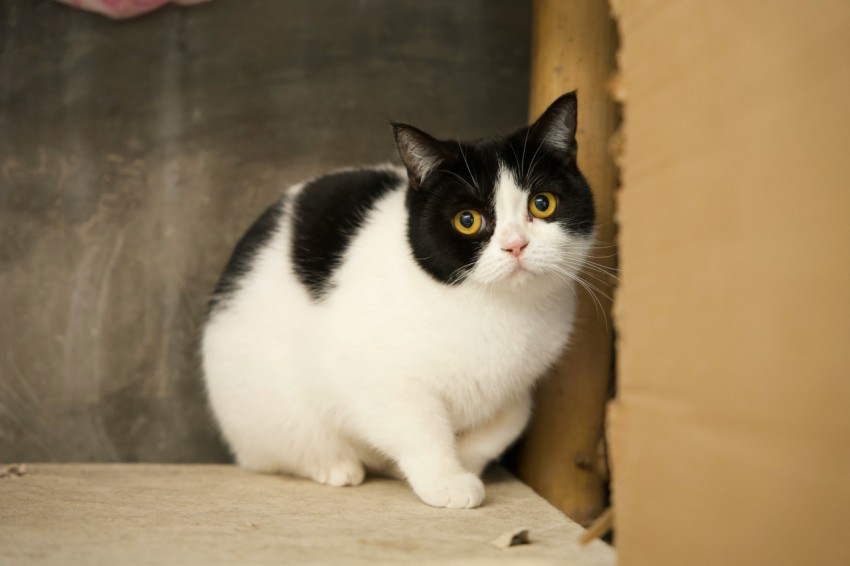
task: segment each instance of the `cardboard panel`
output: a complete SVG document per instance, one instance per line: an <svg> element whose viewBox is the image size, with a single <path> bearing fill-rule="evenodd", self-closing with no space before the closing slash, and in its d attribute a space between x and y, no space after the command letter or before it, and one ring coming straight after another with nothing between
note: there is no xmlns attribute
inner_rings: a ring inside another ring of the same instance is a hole
<svg viewBox="0 0 850 566"><path fill-rule="evenodd" d="M845 344L850 334L850 299L847 292L850 195L844 164L850 143L850 65L850 2L725 2L660 0L649 3L621 3L622 83L627 94L623 186L619 201L621 286L617 307L619 397L611 412L619 552L623 565L738 564L850 564L846 533L850 524L850 361Z"/></svg>

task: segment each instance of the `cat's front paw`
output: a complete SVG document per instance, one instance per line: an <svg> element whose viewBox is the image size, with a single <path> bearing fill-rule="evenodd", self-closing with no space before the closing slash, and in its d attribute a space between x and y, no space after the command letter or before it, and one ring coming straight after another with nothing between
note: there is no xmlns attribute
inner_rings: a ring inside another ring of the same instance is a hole
<svg viewBox="0 0 850 566"><path fill-rule="evenodd" d="M477 476L468 473L445 477L427 484L427 485L415 487L415 492L424 502L434 507L451 508L472 508L480 506L484 499L485 492L483 483Z"/></svg>
<svg viewBox="0 0 850 566"><path fill-rule="evenodd" d="M352 461L342 461L323 469L313 474L313 479L319 483L338 487L359 485L364 481L365 475L365 470L363 466L360 462Z"/></svg>

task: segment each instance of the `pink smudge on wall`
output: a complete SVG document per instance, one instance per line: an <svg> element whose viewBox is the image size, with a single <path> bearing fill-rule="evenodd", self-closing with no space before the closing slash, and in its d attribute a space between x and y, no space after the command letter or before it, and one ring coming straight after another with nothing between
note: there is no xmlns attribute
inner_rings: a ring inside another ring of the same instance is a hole
<svg viewBox="0 0 850 566"><path fill-rule="evenodd" d="M115 19L122 19L134 17L152 11L170 3L181 5L192 5L208 1L210 0L56 0L71 6L85 10L99 13Z"/></svg>

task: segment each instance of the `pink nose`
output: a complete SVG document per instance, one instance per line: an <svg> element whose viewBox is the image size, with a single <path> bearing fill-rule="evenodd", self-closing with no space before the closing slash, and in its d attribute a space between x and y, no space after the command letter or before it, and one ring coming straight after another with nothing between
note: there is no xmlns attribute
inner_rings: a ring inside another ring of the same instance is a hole
<svg viewBox="0 0 850 566"><path fill-rule="evenodd" d="M528 245L528 241L519 241L511 244L501 249L512 254L513 256L518 257L521 255Z"/></svg>

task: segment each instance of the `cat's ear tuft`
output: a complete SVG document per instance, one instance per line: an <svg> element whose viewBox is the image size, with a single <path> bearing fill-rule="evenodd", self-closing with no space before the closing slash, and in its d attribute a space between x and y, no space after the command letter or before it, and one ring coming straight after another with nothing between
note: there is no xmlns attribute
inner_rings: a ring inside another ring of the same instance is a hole
<svg viewBox="0 0 850 566"><path fill-rule="evenodd" d="M573 91L559 97L551 104L531 127L532 133L539 141L555 151L567 153L570 157L575 158L577 147L575 138L577 123L577 92Z"/></svg>
<svg viewBox="0 0 850 566"><path fill-rule="evenodd" d="M407 170L411 184L414 189L418 189L428 175L450 156L443 143L428 134L410 125L392 122L391 124L399 154Z"/></svg>

